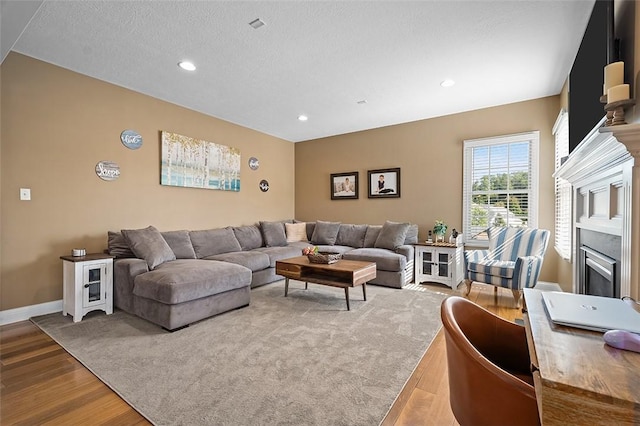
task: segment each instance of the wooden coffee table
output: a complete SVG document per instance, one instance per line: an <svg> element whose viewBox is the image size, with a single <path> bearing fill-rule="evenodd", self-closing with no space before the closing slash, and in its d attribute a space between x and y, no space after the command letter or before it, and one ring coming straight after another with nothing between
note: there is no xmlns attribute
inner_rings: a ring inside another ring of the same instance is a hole
<svg viewBox="0 0 640 426"><path fill-rule="evenodd" d="M350 310L349 299L349 288L361 285L363 290L363 297L366 302L366 283L376 278L376 264L372 262L368 262L348 260L341 260L332 264L325 264L311 263L305 255L276 262L276 274L281 275L285 277L285 297L287 297L288 291L289 279L293 279L305 282L305 290L309 282L324 285L335 287L344 288L347 306L347 310Z"/></svg>

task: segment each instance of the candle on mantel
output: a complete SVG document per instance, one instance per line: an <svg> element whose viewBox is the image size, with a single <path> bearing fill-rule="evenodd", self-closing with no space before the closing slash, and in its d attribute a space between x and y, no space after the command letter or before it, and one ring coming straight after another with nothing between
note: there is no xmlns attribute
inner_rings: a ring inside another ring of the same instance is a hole
<svg viewBox="0 0 640 426"><path fill-rule="evenodd" d="M617 101L628 100L630 91L629 84L621 84L616 86L609 88L607 92L607 102L612 103Z"/></svg>
<svg viewBox="0 0 640 426"><path fill-rule="evenodd" d="M613 87L620 85L624 83L624 62L620 61L606 65L604 69L604 90L603 94L608 94L608 90ZM608 102L612 102L609 99Z"/></svg>

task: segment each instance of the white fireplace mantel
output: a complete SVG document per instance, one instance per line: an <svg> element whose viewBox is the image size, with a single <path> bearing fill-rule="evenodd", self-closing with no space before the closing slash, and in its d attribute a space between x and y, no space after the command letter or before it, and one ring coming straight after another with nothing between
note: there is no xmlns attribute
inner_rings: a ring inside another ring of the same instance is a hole
<svg viewBox="0 0 640 426"><path fill-rule="evenodd" d="M602 127L603 119L573 151L565 162L554 175L570 182L573 189L573 258L576 259L580 229L588 229L621 236L621 251L622 255L620 272L621 284L621 295L639 298L640 266L637 260L640 259L640 124L631 124L606 127ZM578 283L577 262L574 262L574 293L579 288Z"/></svg>

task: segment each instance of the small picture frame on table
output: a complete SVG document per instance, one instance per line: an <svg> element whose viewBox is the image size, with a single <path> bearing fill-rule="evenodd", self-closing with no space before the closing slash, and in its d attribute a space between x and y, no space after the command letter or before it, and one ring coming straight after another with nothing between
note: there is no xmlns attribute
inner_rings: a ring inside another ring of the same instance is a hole
<svg viewBox="0 0 640 426"><path fill-rule="evenodd" d="M346 172L344 173L336 173L330 175L330 191L332 200L347 199L358 199L359 172Z"/></svg>
<svg viewBox="0 0 640 426"><path fill-rule="evenodd" d="M400 198L401 191L400 168L390 168L386 169L368 170L368 198Z"/></svg>

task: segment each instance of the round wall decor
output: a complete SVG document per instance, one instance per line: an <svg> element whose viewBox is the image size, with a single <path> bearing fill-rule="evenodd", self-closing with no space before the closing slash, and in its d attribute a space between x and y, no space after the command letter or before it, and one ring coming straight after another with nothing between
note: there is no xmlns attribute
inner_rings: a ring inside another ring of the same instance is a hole
<svg viewBox="0 0 640 426"><path fill-rule="evenodd" d="M254 157L250 157L248 161L248 164L251 170L257 170L259 167L259 161L258 159Z"/></svg>
<svg viewBox="0 0 640 426"><path fill-rule="evenodd" d="M267 192L269 189L269 184L267 180L261 180L259 184L260 190L263 192Z"/></svg>
<svg viewBox="0 0 640 426"><path fill-rule="evenodd" d="M120 136L121 141L126 148L133 149L137 149L141 147L143 142L142 136L134 130L124 130Z"/></svg>
<svg viewBox="0 0 640 426"><path fill-rule="evenodd" d="M111 181L115 180L119 177L120 173L119 167L117 163L108 161L101 161L96 164L95 171L97 176L102 179L106 181Z"/></svg>

